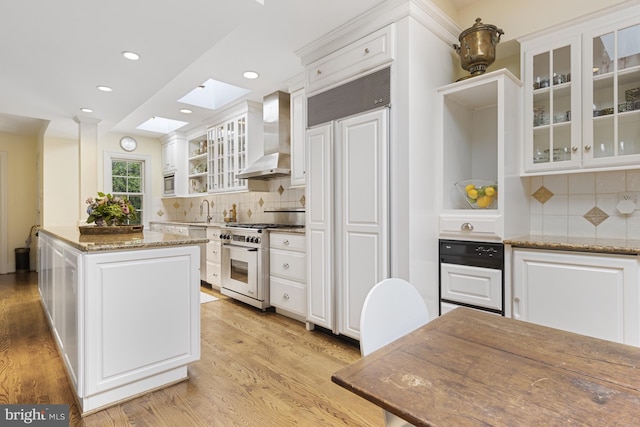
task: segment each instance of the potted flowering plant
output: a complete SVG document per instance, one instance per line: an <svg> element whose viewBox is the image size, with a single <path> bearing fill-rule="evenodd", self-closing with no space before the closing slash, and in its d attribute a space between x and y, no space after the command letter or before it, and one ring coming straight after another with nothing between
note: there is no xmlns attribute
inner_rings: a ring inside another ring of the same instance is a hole
<svg viewBox="0 0 640 427"><path fill-rule="evenodd" d="M98 226L112 226L123 225L129 220L135 220L137 216L134 208L126 197L120 197L98 192L98 198L90 197L86 200L88 217L86 223L94 223Z"/></svg>

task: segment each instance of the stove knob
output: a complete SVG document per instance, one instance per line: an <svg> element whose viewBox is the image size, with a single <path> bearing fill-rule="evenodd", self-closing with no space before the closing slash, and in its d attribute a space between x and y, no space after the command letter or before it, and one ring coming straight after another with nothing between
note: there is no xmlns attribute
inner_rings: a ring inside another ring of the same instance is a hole
<svg viewBox="0 0 640 427"><path fill-rule="evenodd" d="M249 240L251 243L256 243L256 237L250 237Z"/></svg>
<svg viewBox="0 0 640 427"><path fill-rule="evenodd" d="M256 237L255 239L255 243L260 243L261 240L260 237Z"/></svg>

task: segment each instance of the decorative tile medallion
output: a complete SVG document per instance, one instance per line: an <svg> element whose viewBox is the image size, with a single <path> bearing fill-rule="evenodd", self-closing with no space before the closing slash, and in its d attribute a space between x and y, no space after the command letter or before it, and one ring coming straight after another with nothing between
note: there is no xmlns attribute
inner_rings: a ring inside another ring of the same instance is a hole
<svg viewBox="0 0 640 427"><path fill-rule="evenodd" d="M159 210L158 212L157 210L157 215L161 217L165 214L165 212L161 210Z"/></svg>
<svg viewBox="0 0 640 427"><path fill-rule="evenodd" d="M306 203L306 200L305 195L302 195L302 196L299 201L302 206L304 207Z"/></svg>
<svg viewBox="0 0 640 427"><path fill-rule="evenodd" d="M261 197L258 202L259 206L262 208L265 202L264 201Z"/></svg>
<svg viewBox="0 0 640 427"><path fill-rule="evenodd" d="M250 208L249 210L248 208L247 215L250 219L252 215L253 214Z"/></svg>
<svg viewBox="0 0 640 427"><path fill-rule="evenodd" d="M172 206L176 209L177 209L181 206L176 200Z"/></svg>
<svg viewBox="0 0 640 427"><path fill-rule="evenodd" d="M586 214L582 216L596 227L604 221L610 216L596 206L586 213Z"/></svg>
<svg viewBox="0 0 640 427"><path fill-rule="evenodd" d="M284 191L285 191L283 187L282 186L281 184L277 190L278 191L281 196Z"/></svg>
<svg viewBox="0 0 640 427"><path fill-rule="evenodd" d="M536 200L542 204L546 203L549 199L553 197L554 194L544 186L542 186L531 195L536 199Z"/></svg>

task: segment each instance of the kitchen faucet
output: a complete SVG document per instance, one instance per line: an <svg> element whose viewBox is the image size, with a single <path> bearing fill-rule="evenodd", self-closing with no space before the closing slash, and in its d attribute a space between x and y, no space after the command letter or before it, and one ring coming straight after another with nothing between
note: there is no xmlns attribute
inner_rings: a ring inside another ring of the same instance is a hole
<svg viewBox="0 0 640 427"><path fill-rule="evenodd" d="M206 201L207 207L207 223L210 223L212 219L212 217L210 214L210 204L208 200L206 199L202 201L200 205L200 215L204 214L203 213L203 206Z"/></svg>

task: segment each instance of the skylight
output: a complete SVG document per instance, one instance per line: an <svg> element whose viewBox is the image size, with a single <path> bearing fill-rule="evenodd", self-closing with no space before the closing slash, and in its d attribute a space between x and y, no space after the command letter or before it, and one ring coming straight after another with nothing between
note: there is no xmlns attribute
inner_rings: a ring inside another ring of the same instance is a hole
<svg viewBox="0 0 640 427"><path fill-rule="evenodd" d="M181 121L159 117L152 117L152 118L141 124L136 129L144 130L166 134L171 132L189 123L187 122Z"/></svg>
<svg viewBox="0 0 640 427"><path fill-rule="evenodd" d="M184 103L200 107L214 110L247 94L250 90L212 79L209 79L202 84L178 100L178 102Z"/></svg>

